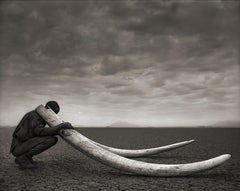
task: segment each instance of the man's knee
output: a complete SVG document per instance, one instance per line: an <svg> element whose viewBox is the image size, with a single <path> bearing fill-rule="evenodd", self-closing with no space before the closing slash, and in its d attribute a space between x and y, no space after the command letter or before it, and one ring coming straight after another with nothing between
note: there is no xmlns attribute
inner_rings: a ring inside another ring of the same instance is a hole
<svg viewBox="0 0 240 191"><path fill-rule="evenodd" d="M18 152L17 153L16 149L13 149L12 151L12 155L16 157L20 156L22 154Z"/></svg>
<svg viewBox="0 0 240 191"><path fill-rule="evenodd" d="M58 139L57 137L53 136L48 136L44 137L36 137L29 140L22 144L17 146L12 152L12 153L15 157L20 156L20 155L25 154L30 152L32 156L38 154L47 149L51 147L57 143Z"/></svg>

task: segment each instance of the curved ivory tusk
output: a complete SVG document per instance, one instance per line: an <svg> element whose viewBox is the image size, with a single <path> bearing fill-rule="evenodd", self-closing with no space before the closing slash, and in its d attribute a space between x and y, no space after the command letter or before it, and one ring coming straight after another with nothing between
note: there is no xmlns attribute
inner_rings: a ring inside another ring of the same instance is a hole
<svg viewBox="0 0 240 191"><path fill-rule="evenodd" d="M92 141L95 144L109 151L118 155L131 158L132 157L142 157L157 154L168 151L182 147L194 142L194 140L190 140L181 142L168 145L160 147L145 149L139 149L135 150L123 149L115 148L103 145L90 139L88 140Z"/></svg>
<svg viewBox="0 0 240 191"><path fill-rule="evenodd" d="M215 167L220 165L229 159L232 156L228 154L223 155L207 160L193 163L183 164L173 164L169 165L148 163L125 158L121 156L115 154L100 147L96 145L87 138L76 131L71 129L66 130L62 130L58 132L62 137L65 140L77 149L92 158L102 163L117 169L125 171L142 175L159 176L183 176L211 169ZM47 109L41 105L36 109L40 116L43 117L46 122L51 126L56 126L64 121L51 110Z"/></svg>

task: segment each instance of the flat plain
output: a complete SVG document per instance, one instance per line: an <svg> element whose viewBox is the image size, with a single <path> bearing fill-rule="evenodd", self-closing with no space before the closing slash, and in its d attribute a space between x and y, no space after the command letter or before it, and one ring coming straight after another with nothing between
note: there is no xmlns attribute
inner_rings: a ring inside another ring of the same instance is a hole
<svg viewBox="0 0 240 191"><path fill-rule="evenodd" d="M185 177L152 177L132 175L106 166L89 158L73 148L60 138L57 145L35 157L34 159L38 164L38 169L34 170L19 170L16 164L14 164L14 157L9 152L13 128L0 128L0 191L25 190L38 191L45 190L100 190L136 190L173 191L202 190L219 191L223 190L232 191L240 190L240 128L78 128L77 130L84 135L96 141L106 145L120 148L133 149L156 147L186 140L195 139L194 143L179 149L144 158L137 158L134 160L165 164L188 163L203 160L227 153L231 154L232 158L223 165L209 171Z"/></svg>

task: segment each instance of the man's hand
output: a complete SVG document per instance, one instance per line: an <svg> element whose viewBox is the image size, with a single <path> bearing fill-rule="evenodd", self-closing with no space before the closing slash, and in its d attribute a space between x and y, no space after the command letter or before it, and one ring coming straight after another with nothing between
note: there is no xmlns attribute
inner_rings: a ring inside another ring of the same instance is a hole
<svg viewBox="0 0 240 191"><path fill-rule="evenodd" d="M62 123L56 126L48 128L35 128L35 134L39 136L51 136L58 135L58 131L60 130L67 129L73 129L73 125L72 127L71 123L67 122L63 122L65 123Z"/></svg>
<svg viewBox="0 0 240 191"><path fill-rule="evenodd" d="M60 124L59 130L66 129L74 129L72 125L70 124L72 123L67 122L63 122L65 123Z"/></svg>

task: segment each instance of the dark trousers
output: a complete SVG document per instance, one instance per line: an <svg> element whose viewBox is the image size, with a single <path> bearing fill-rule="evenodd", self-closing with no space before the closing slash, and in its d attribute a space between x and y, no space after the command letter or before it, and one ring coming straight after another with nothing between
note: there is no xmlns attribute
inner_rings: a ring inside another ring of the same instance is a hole
<svg viewBox="0 0 240 191"><path fill-rule="evenodd" d="M35 155L39 154L44 151L56 144L58 140L58 138L53 136L44 136L42 137L35 137L28 140L16 146L12 152L13 155L17 157L23 155L25 155L31 157Z"/></svg>

